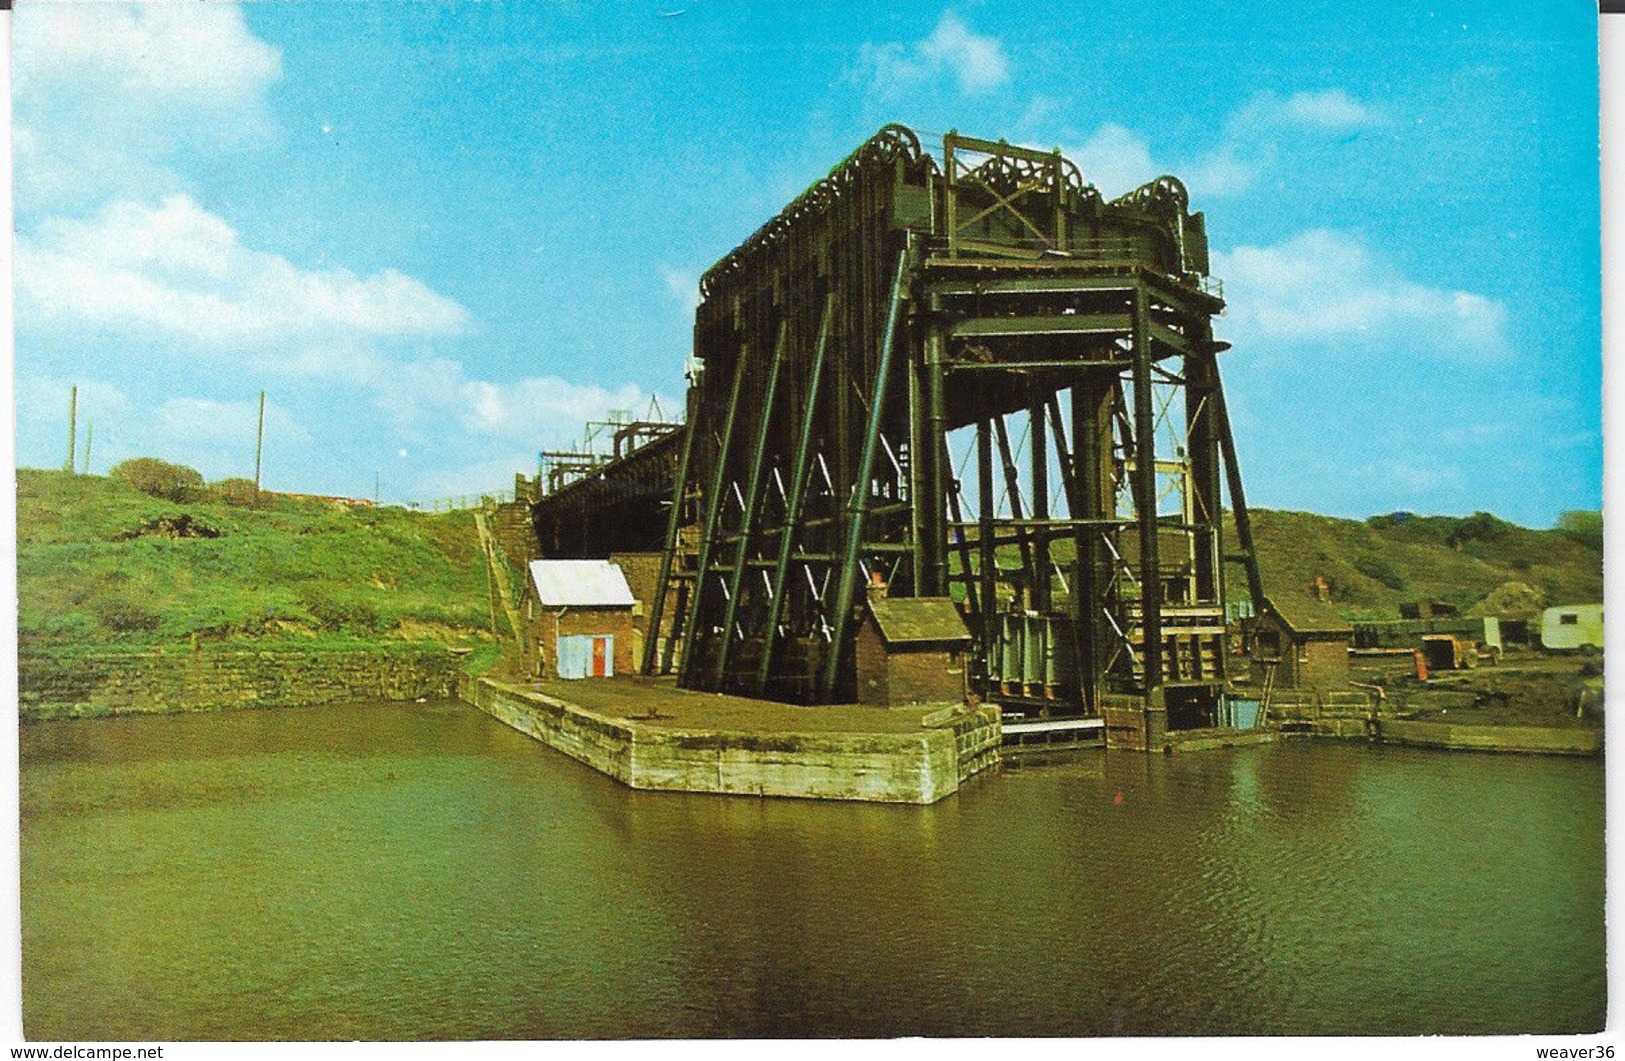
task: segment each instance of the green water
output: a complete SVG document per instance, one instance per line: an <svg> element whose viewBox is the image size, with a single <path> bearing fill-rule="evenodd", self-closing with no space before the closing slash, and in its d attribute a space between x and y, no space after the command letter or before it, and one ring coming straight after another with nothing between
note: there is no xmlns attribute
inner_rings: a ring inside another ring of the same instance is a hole
<svg viewBox="0 0 1625 1061"><path fill-rule="evenodd" d="M345 1039L610 1037L1575 1032L1604 1023L1602 768L1598 762L1303 742L1173 757L1093 752L1065 763L1006 769L929 808L633 792L459 704L333 708L32 724L20 734L24 1031L44 1040Z"/></svg>

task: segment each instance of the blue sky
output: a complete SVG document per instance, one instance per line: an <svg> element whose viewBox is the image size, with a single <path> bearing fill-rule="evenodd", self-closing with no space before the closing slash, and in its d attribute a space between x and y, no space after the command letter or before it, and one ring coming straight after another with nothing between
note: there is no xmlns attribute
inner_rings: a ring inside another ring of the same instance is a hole
<svg viewBox="0 0 1625 1061"><path fill-rule="evenodd" d="M829 4L662 0L646 3L342 3L79 5L22 0L14 17L17 459L24 466L56 466L65 458L67 388L79 384L81 425L94 422L92 470L143 453L192 464L210 478L253 474L254 400L268 391L265 481L270 488L371 496L420 501L499 488L613 408L680 407L697 276L886 121L902 121L930 143L948 129L1064 150L1108 196L1167 171L1180 176L1205 214L1229 308L1217 331L1234 344L1223 364L1250 502L1358 517L1397 509L1461 513L1483 508L1532 526L1601 502L1596 12L1588 3L1035 3Z"/></svg>

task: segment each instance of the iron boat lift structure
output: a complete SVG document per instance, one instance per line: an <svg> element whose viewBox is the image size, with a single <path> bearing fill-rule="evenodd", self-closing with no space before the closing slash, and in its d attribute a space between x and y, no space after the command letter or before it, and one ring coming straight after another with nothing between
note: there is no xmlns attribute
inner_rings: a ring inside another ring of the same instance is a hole
<svg viewBox="0 0 1625 1061"><path fill-rule="evenodd" d="M855 698L854 635L869 586L884 583L890 596L952 598L975 638L969 677L972 691L1015 712L1093 718L1113 704L1166 704L1170 728L1210 724L1226 678L1226 561L1241 563L1253 601L1263 597L1218 366L1213 320L1225 304L1209 273L1203 214L1189 212L1185 187L1166 176L1108 203L1062 155L947 133L940 167L907 127L887 126L703 276L695 327L695 376L643 664L647 673L676 672L683 687L813 704ZM1221 527L1222 477L1239 541L1227 555Z"/></svg>

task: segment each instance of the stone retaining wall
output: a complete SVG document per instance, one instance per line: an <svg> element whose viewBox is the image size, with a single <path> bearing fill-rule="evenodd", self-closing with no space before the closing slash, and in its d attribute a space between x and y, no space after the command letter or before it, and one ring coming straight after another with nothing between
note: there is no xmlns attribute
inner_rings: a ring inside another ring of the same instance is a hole
<svg viewBox="0 0 1625 1061"><path fill-rule="evenodd" d="M126 652L20 652L18 657L19 711L24 720L310 705L367 699L400 701L454 695L459 671L459 658L439 645L406 645L272 650L205 649L198 651L155 649Z"/></svg>
<svg viewBox="0 0 1625 1061"><path fill-rule="evenodd" d="M1379 738L1382 742L1454 749L1581 755L1598 755L1603 744L1601 729L1561 728L1460 724L1416 720L1383 718L1379 723Z"/></svg>
<svg viewBox="0 0 1625 1061"><path fill-rule="evenodd" d="M463 697L502 722L634 788L930 804L956 791L963 780L998 761L1001 727L996 707L959 715L941 726L904 733L703 731L691 728L679 729L612 718L520 686L485 678L464 682Z"/></svg>

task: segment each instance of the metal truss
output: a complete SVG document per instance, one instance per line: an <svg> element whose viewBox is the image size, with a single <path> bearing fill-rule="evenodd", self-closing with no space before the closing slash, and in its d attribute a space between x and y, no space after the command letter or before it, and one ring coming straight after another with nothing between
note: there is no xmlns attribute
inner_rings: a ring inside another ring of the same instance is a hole
<svg viewBox="0 0 1625 1061"><path fill-rule="evenodd" d="M646 671L676 670L683 686L810 703L842 702L854 696L853 638L867 586L884 583L890 596L953 598L975 637L973 679L979 692L1028 711L1097 714L1105 695L1145 695L1157 686L1214 691L1224 682L1225 563L1241 563L1254 597L1262 595L1218 367L1212 320L1224 306L1208 276L1203 215L1189 213L1183 185L1167 176L1108 204L1062 156L948 133L940 170L907 129L890 125L704 276L695 326L698 372L666 526L665 555L644 661ZM1239 542L1227 554L1220 529L1226 486Z"/></svg>

